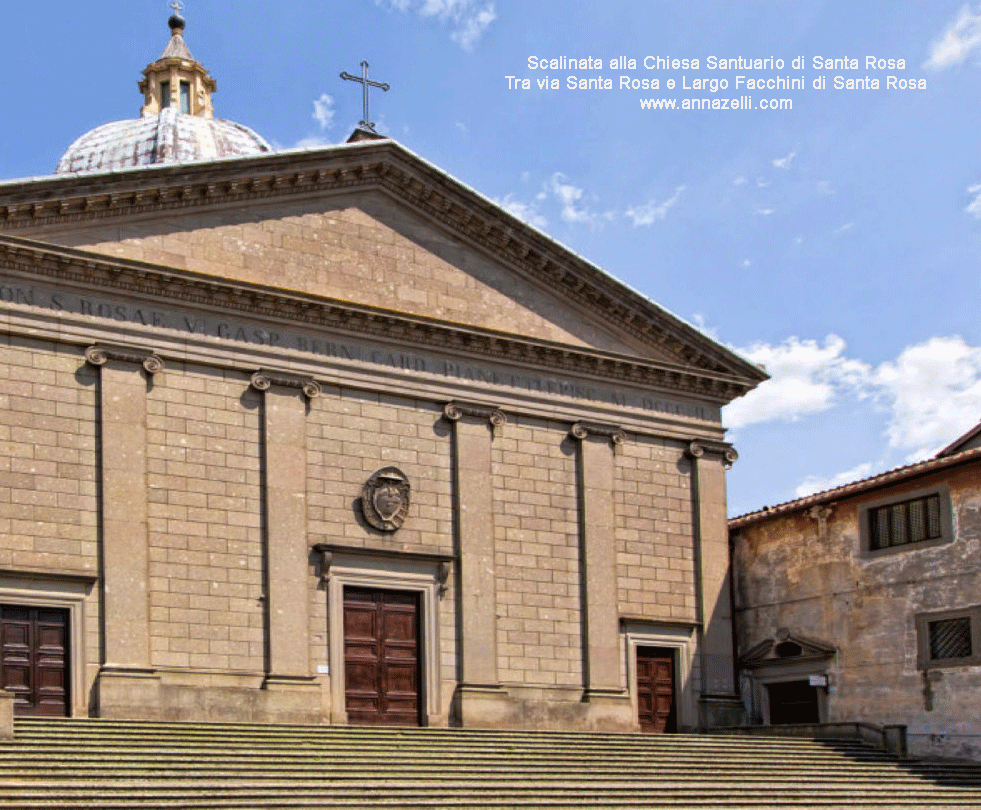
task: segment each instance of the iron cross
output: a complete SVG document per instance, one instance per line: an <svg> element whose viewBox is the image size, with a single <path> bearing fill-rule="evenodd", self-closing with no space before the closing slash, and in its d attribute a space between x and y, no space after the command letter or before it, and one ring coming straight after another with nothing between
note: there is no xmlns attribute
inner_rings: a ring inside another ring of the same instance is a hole
<svg viewBox="0 0 981 810"><path fill-rule="evenodd" d="M173 10L175 15L179 16L184 9L184 4L179 0L175 0L169 5Z"/></svg>
<svg viewBox="0 0 981 810"><path fill-rule="evenodd" d="M358 124L375 133L374 124L370 121L369 112L369 86L379 88L383 91L388 91L391 87L386 83L380 83L368 80L368 71L369 65L366 60L360 63L363 74L361 78L341 71L340 77L345 80L351 80L362 84L363 92L363 119Z"/></svg>

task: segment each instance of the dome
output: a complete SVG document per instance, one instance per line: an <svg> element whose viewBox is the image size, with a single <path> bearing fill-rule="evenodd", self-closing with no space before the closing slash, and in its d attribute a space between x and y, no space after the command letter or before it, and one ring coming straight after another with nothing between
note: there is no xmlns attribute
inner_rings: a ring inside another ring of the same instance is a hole
<svg viewBox="0 0 981 810"><path fill-rule="evenodd" d="M61 158L55 173L67 173L109 171L148 165L200 161L226 157L257 155L273 151L271 147L259 134L242 124L220 119L201 117L181 112L171 105L157 114L104 124L84 134L71 145Z"/></svg>
<svg viewBox="0 0 981 810"><path fill-rule="evenodd" d="M176 12L168 22L171 32L170 40L160 58L146 67L139 88L145 99L140 118L113 122L97 127L78 138L63 155L56 169L56 174L109 171L149 165L203 161L227 157L248 157L273 151L269 143L248 127L238 123L214 118L211 96L217 89L216 82L189 52L183 37L185 20Z"/></svg>

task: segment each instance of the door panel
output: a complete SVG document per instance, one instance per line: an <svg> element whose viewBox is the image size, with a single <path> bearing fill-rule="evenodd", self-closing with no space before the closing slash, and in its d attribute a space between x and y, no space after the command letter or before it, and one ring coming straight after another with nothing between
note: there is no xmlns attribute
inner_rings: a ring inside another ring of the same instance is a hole
<svg viewBox="0 0 981 810"><path fill-rule="evenodd" d="M419 601L418 594L357 588L345 588L344 599L346 706L349 722L356 724L389 725L419 725L419 660L418 653Z"/></svg>
<svg viewBox="0 0 981 810"><path fill-rule="evenodd" d="M645 647L637 647L637 662L636 660L638 717L642 731L653 733L667 733L676 731L676 709L674 663L674 650L667 648Z"/></svg>
<svg viewBox="0 0 981 810"><path fill-rule="evenodd" d="M68 610L3 605L0 609L0 686L16 695L15 712L21 715L68 716L70 712Z"/></svg>

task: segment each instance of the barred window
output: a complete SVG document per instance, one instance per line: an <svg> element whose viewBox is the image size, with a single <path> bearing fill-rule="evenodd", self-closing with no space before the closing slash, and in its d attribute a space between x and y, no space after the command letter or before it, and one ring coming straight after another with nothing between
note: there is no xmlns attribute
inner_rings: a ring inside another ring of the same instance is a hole
<svg viewBox="0 0 981 810"><path fill-rule="evenodd" d="M942 538L940 497L937 493L929 496L870 509L868 513L869 520L870 546L872 550Z"/></svg>
<svg viewBox="0 0 981 810"><path fill-rule="evenodd" d="M916 620L919 649L918 661L921 668L946 667L981 664L981 606L972 606L966 608L916 616Z"/></svg>
<svg viewBox="0 0 981 810"><path fill-rule="evenodd" d="M953 523L949 488L945 483L936 486L864 503L859 506L859 524L861 540L861 552L870 557L953 542Z"/></svg>
<svg viewBox="0 0 981 810"><path fill-rule="evenodd" d="M928 622L930 654L931 660L955 659L968 658L972 657L971 622L970 616Z"/></svg>

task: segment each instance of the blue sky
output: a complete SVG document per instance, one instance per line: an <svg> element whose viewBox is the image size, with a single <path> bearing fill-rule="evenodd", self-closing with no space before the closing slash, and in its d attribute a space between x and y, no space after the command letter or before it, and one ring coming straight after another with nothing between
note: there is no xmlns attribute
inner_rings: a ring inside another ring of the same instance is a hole
<svg viewBox="0 0 981 810"><path fill-rule="evenodd" d="M372 96L372 115L379 129L755 362L764 363L774 379L726 410L726 420L741 457L730 473L730 514L737 514L928 456L981 419L981 272L981 4L947 0L688 2L453 0L295 0L282 4L186 0L187 45L217 80L216 115L248 124L280 148L343 142L361 116L360 88L337 77L369 60L372 78L390 83L390 92ZM48 175L73 139L98 124L140 114L139 74L167 45L169 6L164 0L116 0L92 6L53 0L6 9L5 69L0 80L0 178ZM790 110L642 110L641 99L739 98L791 100ZM528 57L602 58L604 69L530 69ZM784 59L784 69L709 69L710 58ZM737 76L753 79L804 78L804 89L736 90ZM698 69L645 69L647 56L700 60ZM567 89L568 76L613 79L615 89ZM878 89L833 89L834 77L880 80ZM730 88L714 92L682 88L698 79L727 80ZM660 81L658 90L618 89L620 77ZM813 58L858 60L858 69L816 68ZM906 61L903 69L868 69L868 57ZM925 83L925 89L886 88L888 76ZM635 70L610 69L611 58L637 59ZM531 90L509 89L507 76L531 80ZM560 80L560 89L538 89L544 77ZM821 75L829 87L812 88Z"/></svg>

